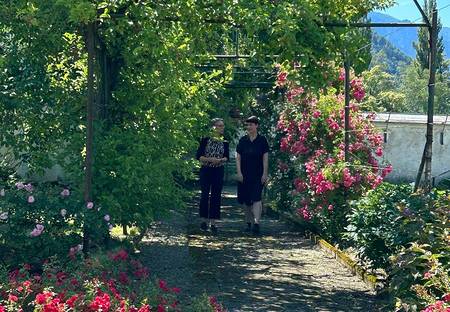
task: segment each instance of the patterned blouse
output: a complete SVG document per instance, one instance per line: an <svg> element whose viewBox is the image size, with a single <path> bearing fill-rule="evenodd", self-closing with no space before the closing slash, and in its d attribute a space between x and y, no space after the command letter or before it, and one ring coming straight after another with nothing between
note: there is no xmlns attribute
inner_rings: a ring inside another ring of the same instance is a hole
<svg viewBox="0 0 450 312"><path fill-rule="evenodd" d="M229 159L229 143L226 141L221 141L211 138L203 138L200 143L200 145L197 151L196 157L198 160L202 156L210 158L225 158ZM215 165L211 163L207 162L203 162L201 166L208 167L219 167L224 165L223 163L219 165Z"/></svg>

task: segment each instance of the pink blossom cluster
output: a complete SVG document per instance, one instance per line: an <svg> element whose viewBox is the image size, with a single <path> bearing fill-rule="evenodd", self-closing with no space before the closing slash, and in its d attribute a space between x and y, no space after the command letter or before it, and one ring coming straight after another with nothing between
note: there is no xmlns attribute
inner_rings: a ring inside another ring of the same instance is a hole
<svg viewBox="0 0 450 312"><path fill-rule="evenodd" d="M44 229L44 226L41 224L36 224L35 228L34 228L30 234L32 237L36 237L41 235Z"/></svg>
<svg viewBox="0 0 450 312"><path fill-rule="evenodd" d="M392 170L392 166L381 166L377 158L383 157L382 136L376 131L372 121L374 116L364 117L359 111L359 107L357 103L363 99L365 93L362 80L354 77L351 81L352 93L350 119L349 163L345 164L344 121L343 94L327 94L324 90L319 96L307 91L288 79L288 75L284 74L278 77L279 83L285 87L289 96L284 105L285 109L280 114L276 129L282 134L280 141L280 151L288 155L283 159L289 159L285 163L297 173L292 182L293 188L291 193L293 202L306 200L306 204L302 203L298 211L299 215L306 220L314 219L315 213L331 213L336 209L332 201L334 194L343 194L342 189L348 190L352 195L360 193L371 188L376 188ZM339 77L343 80L343 70ZM283 171L287 170L283 164ZM321 102L322 95L325 100ZM297 96L301 92L301 97Z"/></svg>
<svg viewBox="0 0 450 312"><path fill-rule="evenodd" d="M327 180L321 171L317 172L317 173L309 175L309 185L312 189L313 193L316 195L320 195L332 190L336 187L334 185L332 182Z"/></svg>
<svg viewBox="0 0 450 312"><path fill-rule="evenodd" d="M180 311L184 310L178 298L182 290L178 287L169 286L168 282L162 279L157 279L155 284L150 278L148 269L137 260L130 257L125 250L119 250L106 257L102 255L97 259L90 258L79 263L72 261L76 269L72 272L66 271L61 267L46 263L43 273L34 273L32 266L27 264L10 272L9 277L0 292L0 312L11 311L25 311L29 310L47 312L89 311L116 312L151 312ZM215 297L209 297L205 309L210 309L215 312L226 312L225 308L219 303Z"/></svg>
<svg viewBox="0 0 450 312"><path fill-rule="evenodd" d="M310 221L312 218L311 212L310 211L307 204L305 206L298 209L298 214L306 221Z"/></svg>
<svg viewBox="0 0 450 312"><path fill-rule="evenodd" d="M360 78L356 78L352 80L351 81L350 83L353 94L353 98L354 97L356 101L360 102L364 99L365 95L365 91L364 89L362 80Z"/></svg>
<svg viewBox="0 0 450 312"><path fill-rule="evenodd" d="M297 87L292 89L287 92L286 97L289 102L292 102L295 98L304 93L304 89L301 87Z"/></svg>

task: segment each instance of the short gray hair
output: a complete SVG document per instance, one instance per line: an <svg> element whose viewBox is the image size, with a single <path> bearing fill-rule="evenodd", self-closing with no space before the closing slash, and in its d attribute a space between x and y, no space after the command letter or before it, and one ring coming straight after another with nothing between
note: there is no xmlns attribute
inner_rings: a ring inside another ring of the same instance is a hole
<svg viewBox="0 0 450 312"><path fill-rule="evenodd" d="M224 122L225 121L221 118L213 118L211 121L211 126L215 126L216 124L216 123L220 122Z"/></svg>

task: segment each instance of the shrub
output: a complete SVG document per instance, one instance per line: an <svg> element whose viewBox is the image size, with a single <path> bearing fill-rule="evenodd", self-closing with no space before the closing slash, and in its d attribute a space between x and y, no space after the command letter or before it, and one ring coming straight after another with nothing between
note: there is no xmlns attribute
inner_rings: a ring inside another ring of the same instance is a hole
<svg viewBox="0 0 450 312"><path fill-rule="evenodd" d="M3 270L0 276L0 311L12 312L21 310L26 311L46 312L57 311L118 311L122 312L177 311L185 310L178 299L181 289L169 285L166 281L150 276L150 271L122 249L107 254L99 253L88 259L84 260L75 255L70 261L62 263L56 260L45 263L42 270L27 264L20 268L11 271ZM207 308L199 311L225 311L216 300L200 298L194 299L195 305Z"/></svg>
<svg viewBox="0 0 450 312"><path fill-rule="evenodd" d="M4 261L11 263L20 263L26 261L37 262L54 255L67 255L71 249L76 248L82 243L81 230L85 222L91 232L91 240L97 241L104 236L114 219L105 208L93 203L84 204L80 192L57 184L35 184L19 182L0 189L0 258Z"/></svg>
<svg viewBox="0 0 450 312"><path fill-rule="evenodd" d="M347 241L356 250L358 257L366 266L374 268L382 268L387 269L390 265L389 257L394 254L400 251L401 247L406 247L421 231L426 219L430 219L428 198L418 194L412 194L412 189L410 185L395 185L387 183L383 183L377 189L369 191L367 195L359 200L352 203L352 210L348 217L349 224L346 228L347 231L344 236Z"/></svg>
<svg viewBox="0 0 450 312"><path fill-rule="evenodd" d="M450 198L438 193L440 197L428 206L429 213L425 214L421 229L414 233L413 241L407 247L403 247L401 251L391 257L392 264L389 271L390 281L389 290L393 300L399 308L407 309L416 306L428 312L433 311L446 311L450 310L449 296L450 290L450 237L449 233L450 227L449 208ZM419 214L416 218L420 218Z"/></svg>

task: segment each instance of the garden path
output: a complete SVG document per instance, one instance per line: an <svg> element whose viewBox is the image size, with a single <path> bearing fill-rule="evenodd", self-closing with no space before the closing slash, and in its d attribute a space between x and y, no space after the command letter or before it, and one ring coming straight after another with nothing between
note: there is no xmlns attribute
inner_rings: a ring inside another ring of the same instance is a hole
<svg viewBox="0 0 450 312"><path fill-rule="evenodd" d="M366 311L380 311L382 303L366 285L329 255L281 221L265 216L262 222L262 237L254 237L243 232L243 214L236 202L234 188L229 188L224 191L223 216L217 237L200 231L196 205L190 206L185 215L176 212L171 219L155 224L144 241L141 251L142 260L151 270L154 275L165 277L170 285L182 288L181 300L189 300L189 296L199 295L205 292L218 298L230 312L257 311Z"/></svg>

